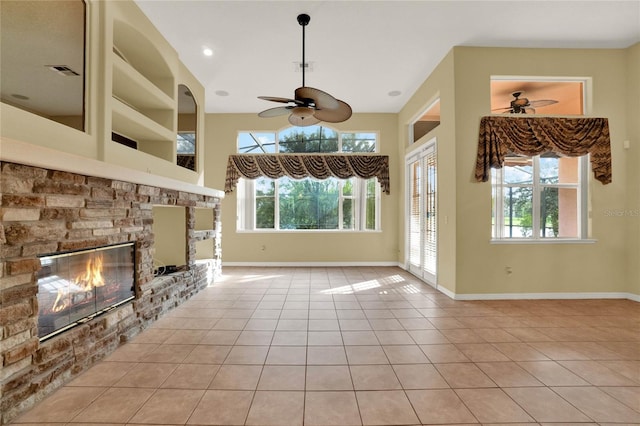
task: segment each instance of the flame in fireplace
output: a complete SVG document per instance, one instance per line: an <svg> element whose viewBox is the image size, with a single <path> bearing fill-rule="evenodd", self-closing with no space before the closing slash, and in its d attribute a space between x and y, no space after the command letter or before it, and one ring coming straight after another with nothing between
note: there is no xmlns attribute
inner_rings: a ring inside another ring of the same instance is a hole
<svg viewBox="0 0 640 426"><path fill-rule="evenodd" d="M100 255L91 258L87 261L85 271L75 278L75 283L85 291L91 290L95 287L101 287L105 285L105 282L102 273L103 257Z"/></svg>
<svg viewBox="0 0 640 426"><path fill-rule="evenodd" d="M70 306L70 298L68 297L64 297L68 295L69 294L61 289L59 289L57 293L57 296L53 304L52 308L52 312L56 313L59 312L63 311L65 309Z"/></svg>
<svg viewBox="0 0 640 426"><path fill-rule="evenodd" d="M101 287L105 285L105 281L103 277L103 258L101 255L90 258L86 263L85 270L74 278L73 284L78 287L74 292L82 291L87 292L92 290L96 287ZM70 288L59 288L57 292L57 296L51 308L52 312L57 313L62 311L71 306Z"/></svg>

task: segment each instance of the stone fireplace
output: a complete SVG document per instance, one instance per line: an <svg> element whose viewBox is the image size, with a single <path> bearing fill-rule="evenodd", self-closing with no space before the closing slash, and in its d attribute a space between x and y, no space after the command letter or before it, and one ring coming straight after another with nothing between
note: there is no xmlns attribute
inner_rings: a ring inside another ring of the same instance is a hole
<svg viewBox="0 0 640 426"><path fill-rule="evenodd" d="M37 275L38 285L38 336L41 342L107 312L112 309L135 298L134 255L133 243L128 243L58 254L39 256L40 268Z"/></svg>
<svg viewBox="0 0 640 426"><path fill-rule="evenodd" d="M1 258L0 269L0 424L5 424L48 394L115 350L119 344L132 338L160 317L206 287L219 270L221 261L219 212L222 195L216 197L217 191L185 185L186 190L149 184L149 175L129 180L83 174L3 161L0 165L1 202L0 243ZM185 211L182 215L185 236L184 252L185 264L166 275L155 274L154 259L160 228L154 225L154 211L165 206ZM196 228L196 218L203 210L209 212L210 223ZM197 252L204 243L208 258L201 258Z"/></svg>

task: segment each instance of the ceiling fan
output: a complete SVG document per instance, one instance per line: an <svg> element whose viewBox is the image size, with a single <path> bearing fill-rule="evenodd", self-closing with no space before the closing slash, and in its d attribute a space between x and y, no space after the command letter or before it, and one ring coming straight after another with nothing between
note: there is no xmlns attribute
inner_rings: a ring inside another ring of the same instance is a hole
<svg viewBox="0 0 640 426"><path fill-rule="evenodd" d="M521 91L518 91L511 93L514 98L510 103L509 107L493 109L492 111L501 111L505 113L522 114L535 113L535 107L542 107L554 104L559 102L556 100L547 99L541 100L535 100L531 101L527 98L524 97L520 98L520 96L525 92Z"/></svg>
<svg viewBox="0 0 640 426"><path fill-rule="evenodd" d="M352 113L351 107L346 103L321 90L314 88L305 86L305 28L310 21L310 16L306 14L301 14L297 16L297 20L302 29L302 86L295 90L294 99L278 97L260 96L257 98L269 101L288 104L288 105L268 109L257 114L261 117L273 117L290 114L288 120L293 126L308 126L316 124L322 121L336 123L345 121L351 117Z"/></svg>

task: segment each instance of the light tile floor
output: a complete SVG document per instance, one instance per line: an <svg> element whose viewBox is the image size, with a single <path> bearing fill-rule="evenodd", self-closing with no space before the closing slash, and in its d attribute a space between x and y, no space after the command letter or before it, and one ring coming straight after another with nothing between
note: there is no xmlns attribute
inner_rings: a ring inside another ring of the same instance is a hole
<svg viewBox="0 0 640 426"><path fill-rule="evenodd" d="M640 424L640 304L627 300L561 300L453 301L399 268L348 268L225 268L223 278L162 318L117 351L16 419L19 424L48 424L263 425L387 425L507 423L530 424L572 423L589 424Z"/></svg>

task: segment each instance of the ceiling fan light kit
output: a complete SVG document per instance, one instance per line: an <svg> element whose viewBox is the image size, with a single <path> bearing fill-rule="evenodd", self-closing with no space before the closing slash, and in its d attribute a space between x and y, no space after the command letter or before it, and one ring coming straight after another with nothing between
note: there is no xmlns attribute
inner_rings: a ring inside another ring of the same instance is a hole
<svg viewBox="0 0 640 426"><path fill-rule="evenodd" d="M268 118L289 114L288 120L292 125L302 127L317 124L323 121L327 122L336 123L345 121L351 117L352 113L351 107L345 102L337 99L328 93L316 88L305 86L305 27L310 23L310 16L306 14L301 14L297 16L297 20L302 29L302 86L296 89L294 95L293 99L288 98L265 96L260 96L257 98L269 101L288 104L284 106L272 108L262 111L257 115Z"/></svg>

